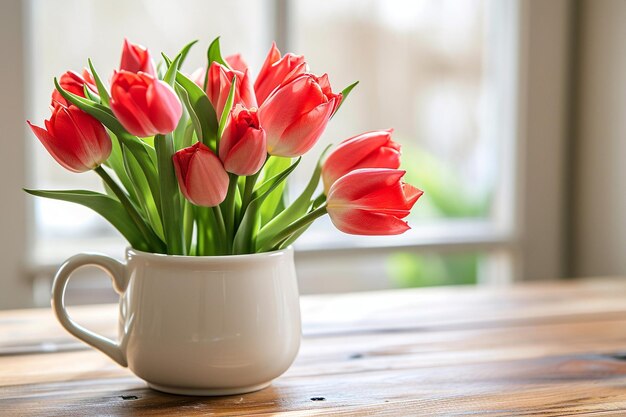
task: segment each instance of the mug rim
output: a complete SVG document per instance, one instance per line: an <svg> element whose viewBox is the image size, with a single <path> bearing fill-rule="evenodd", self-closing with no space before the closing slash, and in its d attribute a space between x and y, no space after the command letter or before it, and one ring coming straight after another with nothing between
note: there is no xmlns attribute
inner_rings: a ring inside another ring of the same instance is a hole
<svg viewBox="0 0 626 417"><path fill-rule="evenodd" d="M127 259L134 257L145 258L156 261L164 261L169 262L173 261L182 262L230 262L253 261L263 259L274 258L294 253L293 245L291 245L286 248L273 251L248 254L224 255L205 255L201 256L181 255L173 255L148 252L142 251L128 246L125 251Z"/></svg>

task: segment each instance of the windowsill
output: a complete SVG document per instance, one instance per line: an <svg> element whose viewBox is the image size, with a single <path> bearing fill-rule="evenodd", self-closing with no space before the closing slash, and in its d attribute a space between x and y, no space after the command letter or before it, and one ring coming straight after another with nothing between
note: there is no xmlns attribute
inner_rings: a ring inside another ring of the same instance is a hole
<svg viewBox="0 0 626 417"><path fill-rule="evenodd" d="M374 251L387 252L400 249L412 249L424 252L431 251L475 251L501 248L513 245L515 240L512 233L498 229L491 221L461 220L449 220L417 225L403 235L391 236L357 236L341 233L328 224L316 224L294 245L300 258L315 257L330 252L338 254L354 251ZM126 242L119 237L112 236L97 238L65 238L40 240L35 246L31 256L26 262L25 269L30 277L45 274L52 274L65 259L79 252L99 252L118 259L123 259Z"/></svg>

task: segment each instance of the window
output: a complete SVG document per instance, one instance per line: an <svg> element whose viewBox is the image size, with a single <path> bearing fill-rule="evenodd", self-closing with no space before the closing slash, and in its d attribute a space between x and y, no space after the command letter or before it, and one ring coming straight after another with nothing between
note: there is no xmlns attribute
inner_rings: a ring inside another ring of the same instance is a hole
<svg viewBox="0 0 626 417"><path fill-rule="evenodd" d="M519 232L526 218L523 203L528 195L525 170L534 161L522 159L533 154L522 146L528 118L525 112L534 86L526 78L526 67L535 68L529 57L543 38L529 39L531 16L543 14L542 7L552 8L552 15L563 21L567 13L567 6L531 6L523 1L469 0L342 0L322 2L285 0L206 2L200 0L148 1L31 0L25 10L28 66L38 70L28 73L30 100L26 117L37 121L46 117L52 78L69 69L81 70L89 56L102 70L117 67L123 36L149 46L156 57L161 50L173 55L188 39L200 39L187 64L188 72L204 63L204 48L213 37L221 34L224 53L242 51L253 70L259 68L272 39L276 38L284 49L305 55L314 73L328 72L335 91L358 79L361 83L332 122L317 149L370 129L395 127L394 139L402 143L408 180L427 191L410 220L415 231L396 237L358 237L346 236L320 221L299 241L298 264L303 292L336 291L437 284L511 281L519 273L515 262L521 249ZM80 207L39 199L27 200L35 205L35 264L51 266L40 270L46 281L60 260L80 250L101 250L120 257L124 242L99 217ZM40 146L32 146L36 162L31 184L40 188L73 188L98 186L95 174L69 174L55 164ZM541 21L541 35L548 37L561 26ZM309 170L303 167L292 188L305 181ZM558 70L563 63L543 58L543 65ZM315 163L315 154L304 161L310 166Z"/></svg>

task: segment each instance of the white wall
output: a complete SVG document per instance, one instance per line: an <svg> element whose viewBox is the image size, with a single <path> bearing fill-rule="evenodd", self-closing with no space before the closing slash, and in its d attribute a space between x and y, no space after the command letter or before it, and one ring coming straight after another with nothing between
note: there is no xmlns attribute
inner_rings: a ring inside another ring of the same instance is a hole
<svg viewBox="0 0 626 417"><path fill-rule="evenodd" d="M25 110L27 99L24 87L25 80L28 75L24 64L25 60L23 42L27 41L24 35L23 9L26 2L19 0L3 0L0 4L0 50L2 57L0 68L0 90L1 94L0 121L0 281L0 304L1 308L24 307L33 304L31 288L25 276L23 267L27 251L28 231L26 212L29 208L26 203L26 196L20 187L26 184L25 154L27 147L25 140Z"/></svg>
<svg viewBox="0 0 626 417"><path fill-rule="evenodd" d="M521 0L522 18L520 34L520 55L518 137L518 160L521 165L518 169L519 187L519 229L521 242L519 254L521 269L518 274L522 280L555 279L563 278L565 271L565 245L567 210L565 199L567 156L570 140L567 136L570 75L569 68L572 26L571 15L575 3L568 0Z"/></svg>
<svg viewBox="0 0 626 417"><path fill-rule="evenodd" d="M571 260L572 275L581 276L617 274L626 275L626 2L618 0L587 0L580 3L577 60L577 96L573 126L575 137L573 180L570 193L573 212Z"/></svg>

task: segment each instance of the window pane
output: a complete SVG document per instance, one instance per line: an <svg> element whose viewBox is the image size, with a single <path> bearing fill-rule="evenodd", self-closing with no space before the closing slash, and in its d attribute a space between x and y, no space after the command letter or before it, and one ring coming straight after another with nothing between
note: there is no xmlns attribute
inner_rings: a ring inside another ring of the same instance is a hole
<svg viewBox="0 0 626 417"><path fill-rule="evenodd" d="M241 52L255 72L264 58L272 39L269 1L237 0L226 2L209 2L201 0L149 0L138 1L116 0L31 0L32 55L33 70L31 74L32 107L29 113L30 120L41 121L49 116L48 108L53 87L52 79L70 69L80 72L87 64L87 59L91 58L102 77L107 79L118 66L124 37L148 47L155 59L159 60L161 51L173 57L186 43L196 39L200 40L190 54L185 67L188 72L206 64L206 49L212 39L220 34L224 53ZM119 236L106 222L88 209L67 203L35 198L38 238ZM35 187L47 189L99 189L98 178L94 173L72 174L55 163L42 146L37 144L32 147L35 155L34 171Z"/></svg>
<svg viewBox="0 0 626 417"><path fill-rule="evenodd" d="M498 149L487 134L487 121L483 116L486 90L484 61L489 49L485 37L485 6L481 0L453 1L429 0L338 0L330 2L293 1L292 43L291 49L306 56L314 73L330 73L332 87L338 91L356 80L361 81L331 123L318 149L365 131L394 127L394 138L403 145L403 167L408 171L406 179L427 192L414 211L414 221L442 218L485 218L489 216L497 169Z"/></svg>

